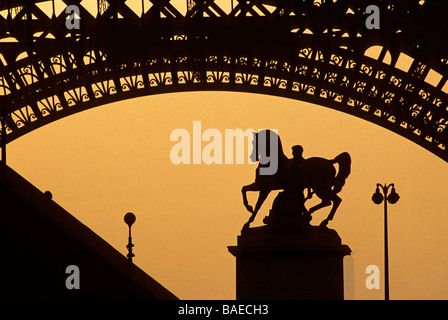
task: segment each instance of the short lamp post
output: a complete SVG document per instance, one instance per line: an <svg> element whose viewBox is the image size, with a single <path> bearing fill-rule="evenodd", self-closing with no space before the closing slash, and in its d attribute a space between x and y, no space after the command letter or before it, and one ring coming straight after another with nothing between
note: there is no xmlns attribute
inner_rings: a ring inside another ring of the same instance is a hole
<svg viewBox="0 0 448 320"><path fill-rule="evenodd" d="M389 300L389 282L388 249L388 236L387 229L388 231L387 222L387 201L391 204L395 204L400 198L395 189L394 184L384 185L384 186L378 183L375 192L372 197L372 201L376 204L380 204L384 201L384 240L385 250L384 248L385 256L385 300ZM390 187L391 189L390 193L388 194Z"/></svg>
<svg viewBox="0 0 448 320"><path fill-rule="evenodd" d="M132 263L132 259L135 255L133 254L132 249L134 246L133 242L132 244L131 227L136 219L135 215L133 213L129 212L124 216L124 220L127 225L128 225L129 229L128 243L126 247L127 247L128 251L127 257L131 266Z"/></svg>

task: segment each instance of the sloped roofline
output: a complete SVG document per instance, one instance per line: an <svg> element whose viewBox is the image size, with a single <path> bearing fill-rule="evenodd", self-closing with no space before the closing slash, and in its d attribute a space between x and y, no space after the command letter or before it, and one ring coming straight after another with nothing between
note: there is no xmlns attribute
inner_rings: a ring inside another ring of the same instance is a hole
<svg viewBox="0 0 448 320"><path fill-rule="evenodd" d="M0 181L1 185L7 188L8 192L12 193L34 208L36 213L51 222L62 231L77 241L80 245L89 249L89 250L108 263L111 267L125 278L129 278L133 284L146 292L155 299L160 300L179 300L176 296L134 264L130 265L128 259L93 231L77 219L20 175L11 168L0 161Z"/></svg>

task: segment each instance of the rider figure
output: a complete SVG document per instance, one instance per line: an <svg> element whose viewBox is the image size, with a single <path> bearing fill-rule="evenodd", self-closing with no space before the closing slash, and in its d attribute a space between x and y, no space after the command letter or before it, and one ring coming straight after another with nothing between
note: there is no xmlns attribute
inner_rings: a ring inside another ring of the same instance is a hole
<svg viewBox="0 0 448 320"><path fill-rule="evenodd" d="M303 147L300 145L296 145L292 147L292 151L293 157L295 160L298 160L303 161L304 160L303 155Z"/></svg>
<svg viewBox="0 0 448 320"><path fill-rule="evenodd" d="M292 147L293 160L292 158L293 164L293 170L297 173L294 178L300 180L300 186L302 190L307 186L307 197L302 201L305 201L312 198L313 194L310 187L306 180L305 170L304 165L305 167L305 160L303 157L303 147L300 145L296 145ZM310 214L303 204L303 216L308 223L312 219Z"/></svg>
<svg viewBox="0 0 448 320"><path fill-rule="evenodd" d="M305 180L304 166L304 162L305 160L303 157L303 147L300 145L296 145L292 147L293 163L294 170L297 170L297 175L294 177L301 180L301 184L304 186L307 184ZM313 194L310 187L308 187L307 191L307 196L305 200L307 200L311 198Z"/></svg>

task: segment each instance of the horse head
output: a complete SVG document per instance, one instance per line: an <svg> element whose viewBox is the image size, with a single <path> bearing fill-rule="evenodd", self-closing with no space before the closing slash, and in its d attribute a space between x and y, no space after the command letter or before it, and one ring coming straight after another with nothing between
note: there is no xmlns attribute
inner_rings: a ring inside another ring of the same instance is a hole
<svg viewBox="0 0 448 320"><path fill-rule="evenodd" d="M250 160L254 163L259 160L258 153L257 143L258 137L258 132L257 134L254 130L253 134L252 145L252 151L250 155Z"/></svg>
<svg viewBox="0 0 448 320"><path fill-rule="evenodd" d="M276 132L268 129L265 129L253 134L252 151L250 158L252 162L259 161L260 173L262 175L271 175L276 173L278 168L278 161L280 157L284 157L282 146L280 138Z"/></svg>

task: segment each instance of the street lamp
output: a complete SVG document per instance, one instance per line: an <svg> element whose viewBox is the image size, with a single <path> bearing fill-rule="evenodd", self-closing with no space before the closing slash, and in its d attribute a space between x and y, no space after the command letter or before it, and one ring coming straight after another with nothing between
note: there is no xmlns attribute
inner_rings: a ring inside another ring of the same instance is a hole
<svg viewBox="0 0 448 320"><path fill-rule="evenodd" d="M129 212L124 216L124 220L127 225L128 225L129 229L128 243L126 247L127 247L128 251L127 257L129 261L129 265L133 264L132 263L132 259L135 255L133 254L132 249L134 246L133 242L132 244L131 227L136 219L135 215L131 212Z"/></svg>
<svg viewBox="0 0 448 320"><path fill-rule="evenodd" d="M389 281L388 258L388 247L387 224L387 201L391 204L395 204L400 198L395 189L394 184L384 185L384 186L378 183L377 184L376 190L372 197L372 201L376 204L380 204L384 201L384 240L385 250L384 248L385 256L385 300L389 300ZM389 194L388 196L389 187L392 188ZM381 187L382 192L383 193L379 192Z"/></svg>

